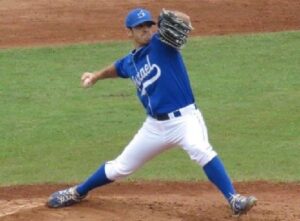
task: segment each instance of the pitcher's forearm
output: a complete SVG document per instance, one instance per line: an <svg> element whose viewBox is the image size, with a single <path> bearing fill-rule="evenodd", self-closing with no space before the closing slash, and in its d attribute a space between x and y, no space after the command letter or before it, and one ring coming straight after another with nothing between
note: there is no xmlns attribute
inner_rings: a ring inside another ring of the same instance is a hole
<svg viewBox="0 0 300 221"><path fill-rule="evenodd" d="M94 73L88 72L86 72L82 74L81 79L81 83L82 87L87 88L92 86L99 80L105 79L108 78L114 78L118 76L117 73L117 71L114 65L111 65L99 71L93 72Z"/></svg>
<svg viewBox="0 0 300 221"><path fill-rule="evenodd" d="M114 65L111 65L106 68L99 71L94 72L93 81L96 82L96 81L108 78L114 78L118 76L117 73L116 69Z"/></svg>

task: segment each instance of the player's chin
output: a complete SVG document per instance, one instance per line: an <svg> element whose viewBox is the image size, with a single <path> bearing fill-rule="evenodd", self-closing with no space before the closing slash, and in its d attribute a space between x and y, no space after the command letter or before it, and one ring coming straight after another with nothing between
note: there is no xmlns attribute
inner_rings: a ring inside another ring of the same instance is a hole
<svg viewBox="0 0 300 221"><path fill-rule="evenodd" d="M144 37L143 35L142 42L141 43L145 45L149 43L151 38L151 35L145 35Z"/></svg>

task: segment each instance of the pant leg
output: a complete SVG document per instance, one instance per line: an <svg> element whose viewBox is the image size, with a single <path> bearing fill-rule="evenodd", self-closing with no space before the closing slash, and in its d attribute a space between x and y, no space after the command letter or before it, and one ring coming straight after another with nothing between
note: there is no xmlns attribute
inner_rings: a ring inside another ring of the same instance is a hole
<svg viewBox="0 0 300 221"><path fill-rule="evenodd" d="M202 115L199 110L194 110L190 114L183 116L178 123L177 129L173 133L172 137L177 137L178 140L176 142L187 152L191 159L197 162L202 167L212 160L217 154L213 149L213 148L209 142L208 138L207 129Z"/></svg>
<svg viewBox="0 0 300 221"><path fill-rule="evenodd" d="M165 142L165 139L163 135L163 129L160 125L160 122L148 117L138 132L131 141L125 148L121 154L115 159L106 163L105 167L105 171L107 178L111 180L115 180L120 179L129 175L134 172L148 161L154 157L168 148L168 146Z"/></svg>
<svg viewBox="0 0 300 221"><path fill-rule="evenodd" d="M223 194L225 198L229 201L234 193L235 195L235 190L229 176L228 175L221 160L217 157L217 153L213 149L209 142L208 138L207 129L204 120L200 111L196 110L190 115L184 116L185 119L183 119L178 133L182 135L179 143L185 151L189 154L190 158L196 162L203 167L205 173L209 179Z"/></svg>

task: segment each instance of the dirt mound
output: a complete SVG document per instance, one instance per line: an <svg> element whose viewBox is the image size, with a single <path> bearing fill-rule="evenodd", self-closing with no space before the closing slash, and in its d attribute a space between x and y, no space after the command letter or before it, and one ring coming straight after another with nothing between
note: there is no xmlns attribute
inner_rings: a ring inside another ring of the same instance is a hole
<svg viewBox="0 0 300 221"><path fill-rule="evenodd" d="M233 0L179 0L175 1L165 0L156 1L150 0L111 0L107 1L101 0L90 0L80 1L62 0L58 1L40 0L28 0L24 1L18 0L1 0L0 9L0 48L48 44L58 44L82 42L91 42L107 40L126 39L127 37L123 23L128 10L138 6L149 8L153 13L154 17L157 17L161 8L182 10L190 15L195 29L192 35L216 35L234 33L263 32L269 32L287 30L300 30L300 5L299 0L245 0L241 1Z"/></svg>
<svg viewBox="0 0 300 221"><path fill-rule="evenodd" d="M190 221L194 220L213 221L232 220L255 221L293 221L300 220L300 212L299 210L300 198L296 197L300 191L300 184L277 184L265 182L236 183L237 190L241 193L246 194L254 193L258 200L258 205L248 214L238 219L231 216L230 210L222 195L209 183L201 182L118 182L95 190L81 203L68 208L58 209L50 209L45 206L46 199L52 192L62 188L66 188L66 185L40 185L24 186L4 187L0 189L0 221L26 221L30 220L45 221L63 220L65 221L124 220L136 221L143 220L156 221L183 220Z"/></svg>

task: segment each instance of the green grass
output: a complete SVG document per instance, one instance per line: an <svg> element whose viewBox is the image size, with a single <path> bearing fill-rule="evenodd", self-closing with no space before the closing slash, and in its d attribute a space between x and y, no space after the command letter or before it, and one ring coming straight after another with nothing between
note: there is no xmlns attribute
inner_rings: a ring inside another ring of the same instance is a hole
<svg viewBox="0 0 300 221"><path fill-rule="evenodd" d="M134 87L129 80L114 79L100 82L93 88L85 90L80 88L79 81L81 74L85 71L92 71L100 69L128 52L132 45L127 42L104 44L88 44L63 47L1 50L0 55L0 185L27 183L60 182L77 182L83 180L104 161L112 159L118 155L140 127L145 117L144 112L135 95ZM211 142L223 160L233 180L249 180L300 181L300 135L300 62L300 32L280 33L236 36L193 38L183 51L197 101L205 117ZM148 163L129 179L166 180L206 180L202 171L180 148L164 153Z"/></svg>

